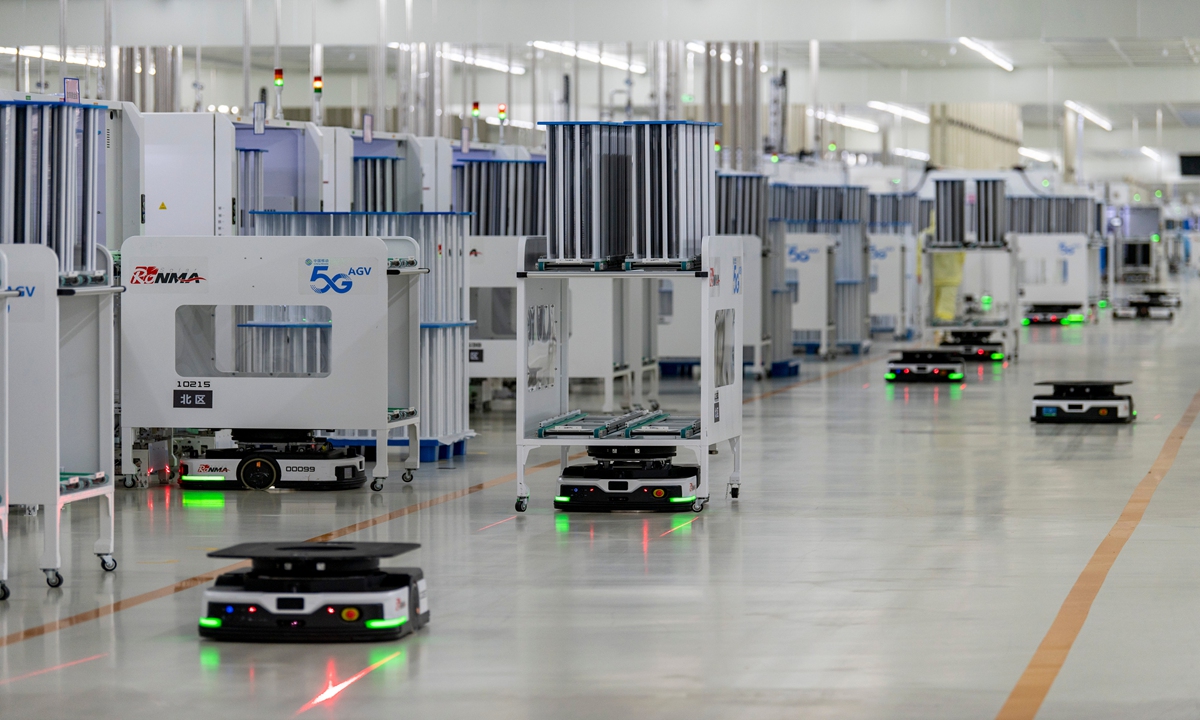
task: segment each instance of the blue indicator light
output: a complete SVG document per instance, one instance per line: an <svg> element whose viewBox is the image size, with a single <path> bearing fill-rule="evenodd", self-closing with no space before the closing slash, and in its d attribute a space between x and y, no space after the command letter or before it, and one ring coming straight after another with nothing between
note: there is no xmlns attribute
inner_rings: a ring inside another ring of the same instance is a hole
<svg viewBox="0 0 1200 720"><path fill-rule="evenodd" d="M234 607L231 605L227 605L224 611L228 614L232 614L234 611Z"/></svg>

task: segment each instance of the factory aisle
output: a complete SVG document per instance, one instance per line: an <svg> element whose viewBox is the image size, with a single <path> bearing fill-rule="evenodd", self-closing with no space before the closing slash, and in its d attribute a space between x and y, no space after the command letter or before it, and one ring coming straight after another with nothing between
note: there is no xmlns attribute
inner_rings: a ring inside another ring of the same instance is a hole
<svg viewBox="0 0 1200 720"><path fill-rule="evenodd" d="M804 362L801 377L747 385L742 498L734 502L719 496L731 464L727 448L717 457L714 500L704 513L571 515L551 511L551 465L533 475L530 512L515 516L513 425L510 413L476 414L468 458L423 469L409 486L394 476L383 493L195 492L163 487L117 492L118 571L106 575L90 551L98 520L91 507L69 509L62 589L48 590L38 569L41 517L12 518L12 599L0 605L0 716L7 720L77 716L91 719L357 717L536 719L992 718L1000 710L1080 575L1200 387L1200 281L1183 284L1184 307L1175 322L1026 328L1019 362L971 366L961 386L904 386L883 383L883 352L833 363ZM1200 661L1195 548L1200 545L1200 487L1191 477L1200 460L1200 430L1192 431L1102 588L1038 718L1194 717L1200 702L1193 669ZM243 541L307 539L356 525L355 539L420 542L423 547L400 562L425 568L433 616L428 628L400 642L374 645L266 645L201 642L195 633L203 583L188 580L228 564L204 552ZM1060 378L1129 379L1140 417L1133 426L1033 426L1028 419L1034 381ZM664 382L663 407L684 410L699 400L685 381Z"/></svg>

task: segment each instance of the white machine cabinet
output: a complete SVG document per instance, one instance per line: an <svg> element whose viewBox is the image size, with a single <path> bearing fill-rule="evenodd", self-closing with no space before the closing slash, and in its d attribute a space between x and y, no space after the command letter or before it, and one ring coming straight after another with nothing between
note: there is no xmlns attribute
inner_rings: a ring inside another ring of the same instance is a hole
<svg viewBox="0 0 1200 720"><path fill-rule="evenodd" d="M910 340L920 327L919 294L916 279L917 256L915 238L911 231L911 225L904 224L888 228L889 232L872 232L868 235L871 256L870 267L871 292L870 297L871 332L890 332L896 340Z"/></svg>
<svg viewBox="0 0 1200 720"><path fill-rule="evenodd" d="M237 166L234 125L227 115L216 113L149 113L142 115L145 165L146 211L145 234L153 236L174 235L210 235L221 236L238 234L234 206L237 193Z"/></svg>
<svg viewBox="0 0 1200 720"><path fill-rule="evenodd" d="M375 431L374 489L388 476L387 437L390 429L407 428L410 449L417 447L418 329L416 291L419 249L415 241L403 238L305 236L297 237L138 237L128 240L123 254L128 286L122 305L123 452L129 453L135 427L327 430L337 428ZM418 467L418 453L409 452L404 465L409 471Z"/></svg>
<svg viewBox="0 0 1200 720"><path fill-rule="evenodd" d="M518 279L517 451L518 512L526 511L530 494L524 473L531 453L539 447L559 447L561 466L565 469L570 446L672 446L693 452L700 470L692 508L698 513L710 499L709 447L728 440L735 464L727 485L735 497L740 486L740 440L742 421L742 371L744 288L741 276L747 264L740 236L710 236L703 238L699 271L649 270L606 272L534 270L545 249L530 244L544 242L543 238L524 238L521 257L529 259ZM626 278L669 279L676 284L690 282L701 286L698 328L701 345L700 431L688 438L661 436L640 438L608 437L601 439L573 437L539 437L539 429L547 420L570 413L568 381L570 304L584 301L578 293L568 293L569 280L582 277L598 280Z"/></svg>
<svg viewBox="0 0 1200 720"><path fill-rule="evenodd" d="M785 268L788 287L793 289L792 323L793 345L813 351L822 356L830 356L836 352L837 338L835 315L835 259L837 238L828 234L787 232L785 236L786 255Z"/></svg>
<svg viewBox="0 0 1200 720"><path fill-rule="evenodd" d="M1078 311L1086 316L1091 316L1098 300L1099 278L1098 250L1090 246L1088 235L1080 234L1021 234L1014 236L1019 252L1021 301L1024 306L1041 304L1078 307Z"/></svg>

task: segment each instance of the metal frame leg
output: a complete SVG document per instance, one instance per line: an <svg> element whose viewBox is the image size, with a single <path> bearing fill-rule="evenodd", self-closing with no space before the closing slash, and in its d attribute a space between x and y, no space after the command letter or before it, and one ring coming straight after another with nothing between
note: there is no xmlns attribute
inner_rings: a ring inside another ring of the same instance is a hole
<svg viewBox="0 0 1200 720"><path fill-rule="evenodd" d="M615 373L610 372L604 376L603 380L604 384L604 402L602 408L602 412L609 413L614 412L614 381Z"/></svg>
<svg viewBox="0 0 1200 720"><path fill-rule="evenodd" d="M112 487L105 493L98 499L101 499L102 516L100 520L100 534L94 545L94 554L111 557L115 549L114 531L115 527L115 495Z"/></svg>
<svg viewBox="0 0 1200 720"><path fill-rule="evenodd" d="M376 479L386 479L390 471L388 453L388 441L389 431L385 424L382 428L377 428L375 438L376 460L372 473L372 477Z"/></svg>
<svg viewBox="0 0 1200 720"><path fill-rule="evenodd" d="M728 482L727 491L727 495L735 499L740 495L740 468L741 464L740 449L740 436L731 438L729 441L733 458L733 469Z"/></svg>
<svg viewBox="0 0 1200 720"><path fill-rule="evenodd" d="M528 508L529 490L525 480L526 468L529 456L534 447L526 446L518 446L517 449L518 456L517 461L517 497L515 508L517 512L523 512Z"/></svg>
<svg viewBox="0 0 1200 720"><path fill-rule="evenodd" d="M419 469L420 463L419 426L415 423L406 426L406 430L408 442L408 451L404 458L403 465L406 470L414 470Z"/></svg>
<svg viewBox="0 0 1200 720"><path fill-rule="evenodd" d="M130 467L137 468L133 463L133 440L136 428L127 426L122 422L121 431L121 458L122 476L137 476L137 471L130 472Z"/></svg>
<svg viewBox="0 0 1200 720"><path fill-rule="evenodd" d="M63 505L61 498L56 501L54 511L47 504L44 509L43 552L40 566L43 571L57 571L61 566L60 541L61 513Z"/></svg>

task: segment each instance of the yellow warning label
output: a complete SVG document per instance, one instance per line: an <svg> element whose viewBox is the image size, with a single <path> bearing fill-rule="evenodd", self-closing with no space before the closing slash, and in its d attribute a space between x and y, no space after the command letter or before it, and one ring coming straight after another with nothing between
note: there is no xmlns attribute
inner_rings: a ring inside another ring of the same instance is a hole
<svg viewBox="0 0 1200 720"><path fill-rule="evenodd" d="M159 208L161 210L166 210L167 208L165 202L166 201L162 202L161 201Z"/></svg>

